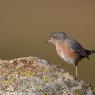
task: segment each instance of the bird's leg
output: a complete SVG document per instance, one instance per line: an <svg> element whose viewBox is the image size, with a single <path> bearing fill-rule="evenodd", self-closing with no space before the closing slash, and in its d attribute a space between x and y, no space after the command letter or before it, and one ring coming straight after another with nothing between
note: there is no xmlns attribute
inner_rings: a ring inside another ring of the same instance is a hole
<svg viewBox="0 0 95 95"><path fill-rule="evenodd" d="M77 79L78 75L78 65L76 63L75 67L76 65L76 74L75 78Z"/></svg>
<svg viewBox="0 0 95 95"><path fill-rule="evenodd" d="M78 69L76 64L76 78L78 75Z"/></svg>

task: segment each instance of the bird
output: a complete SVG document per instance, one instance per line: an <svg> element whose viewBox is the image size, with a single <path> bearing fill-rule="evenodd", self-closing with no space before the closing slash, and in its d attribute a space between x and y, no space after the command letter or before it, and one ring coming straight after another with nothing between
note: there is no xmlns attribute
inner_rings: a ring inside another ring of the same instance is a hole
<svg viewBox="0 0 95 95"><path fill-rule="evenodd" d="M79 78L78 77L78 65L80 60L84 58L85 58L89 59L89 55L90 55L95 53L95 50L92 50L86 49L77 41L71 37L65 32L56 32L52 33L49 37L49 38L47 42L53 44L56 48L57 53L59 56L60 57L67 63L72 64L76 65L75 66L75 79Z"/></svg>

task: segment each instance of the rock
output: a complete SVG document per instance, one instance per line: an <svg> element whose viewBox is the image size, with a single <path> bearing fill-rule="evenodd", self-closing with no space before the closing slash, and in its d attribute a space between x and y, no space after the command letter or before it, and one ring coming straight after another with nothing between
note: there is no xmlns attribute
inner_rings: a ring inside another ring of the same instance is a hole
<svg viewBox="0 0 95 95"><path fill-rule="evenodd" d="M55 65L51 63L46 61L46 60L36 57L26 57L24 58L20 58L7 61L8 60L0 60L0 95L94 95L94 94L90 88L91 87L86 87L86 84L81 80L75 80L75 78L68 73L63 70L65 69L59 68Z"/></svg>

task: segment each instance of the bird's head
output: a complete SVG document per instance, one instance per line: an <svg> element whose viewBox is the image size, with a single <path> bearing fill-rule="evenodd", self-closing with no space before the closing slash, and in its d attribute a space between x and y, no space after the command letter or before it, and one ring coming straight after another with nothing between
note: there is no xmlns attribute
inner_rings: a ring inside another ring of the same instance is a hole
<svg viewBox="0 0 95 95"><path fill-rule="evenodd" d="M55 32L52 34L51 35L49 38L48 42L53 43L51 44L57 45L55 44L65 40L67 38L67 34L64 32Z"/></svg>

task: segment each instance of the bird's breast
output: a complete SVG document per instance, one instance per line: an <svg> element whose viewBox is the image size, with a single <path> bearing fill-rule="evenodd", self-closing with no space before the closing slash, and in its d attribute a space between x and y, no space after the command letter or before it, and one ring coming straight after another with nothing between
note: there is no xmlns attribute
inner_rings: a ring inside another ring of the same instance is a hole
<svg viewBox="0 0 95 95"><path fill-rule="evenodd" d="M63 60L64 58L64 61L70 64L74 64L76 59L77 54L73 51L72 51L67 43L63 43L65 44L57 45L56 47L57 53Z"/></svg>

